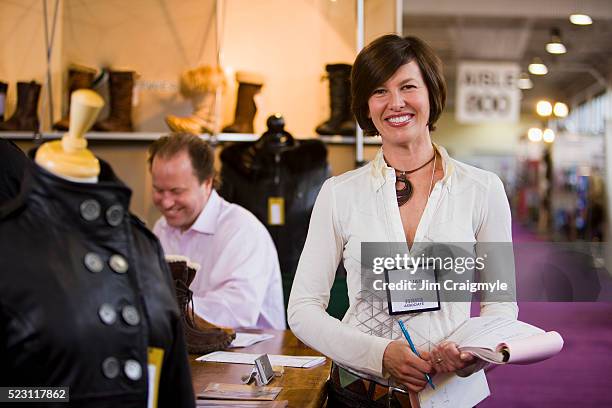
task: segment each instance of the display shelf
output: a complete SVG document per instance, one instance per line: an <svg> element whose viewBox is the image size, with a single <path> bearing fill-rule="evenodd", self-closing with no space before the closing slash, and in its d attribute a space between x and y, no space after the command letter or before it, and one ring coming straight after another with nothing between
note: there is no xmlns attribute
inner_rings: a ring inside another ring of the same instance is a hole
<svg viewBox="0 0 612 408"><path fill-rule="evenodd" d="M168 132L87 132L86 139L94 141L152 141L156 140L162 136L169 134ZM217 135L216 142L251 142L256 140L261 136L258 134L236 133L222 133ZM355 145L355 136L350 136L332 135L330 136L315 136L310 138L318 138L326 144L351 145ZM23 132L1 131L0 137L13 140L34 140L36 135L32 132ZM52 140L61 138L64 132L43 132L39 137L44 140ZM381 145L381 137L369 136L371 137L364 137L364 145ZM203 134L199 136L205 140L211 141L211 134Z"/></svg>
<svg viewBox="0 0 612 408"><path fill-rule="evenodd" d="M162 136L170 134L168 132L89 132L85 134L88 140L105 141L153 141L158 139ZM223 133L217 135L216 140L219 142L247 142L256 140L261 136L254 134L227 134ZM32 132L8 132L4 131L0 133L0 137L13 140L33 140L36 135ZM64 132L43 132L39 137L44 140L52 140L61 138ZM199 136L206 140L211 140L211 134L203 134Z"/></svg>
<svg viewBox="0 0 612 408"><path fill-rule="evenodd" d="M327 144L347 144L354 145L356 142L356 137L354 136L331 135L331 136L322 135L318 137ZM363 138L363 143L366 145L379 145L382 143L382 139L380 137L372 136L368 136Z"/></svg>

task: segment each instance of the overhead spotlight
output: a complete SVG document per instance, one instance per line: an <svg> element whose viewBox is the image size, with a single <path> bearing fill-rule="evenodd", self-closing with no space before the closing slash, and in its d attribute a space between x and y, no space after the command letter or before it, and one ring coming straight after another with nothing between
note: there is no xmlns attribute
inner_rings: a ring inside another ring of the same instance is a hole
<svg viewBox="0 0 612 408"><path fill-rule="evenodd" d="M548 143L552 143L555 139L555 135L553 130L549 128L548 128L546 129L545 129L542 135L542 138L544 142Z"/></svg>
<svg viewBox="0 0 612 408"><path fill-rule="evenodd" d="M537 128L533 127L535 128L530 128L527 135L529 140L533 142L539 142L541 141L543 137L543 133L541 129Z"/></svg>
<svg viewBox="0 0 612 408"><path fill-rule="evenodd" d="M532 61L532 63L530 63L528 67L528 71L532 74L537 75L544 75L548 73L548 70L546 66L540 58L536 57L534 57Z"/></svg>
<svg viewBox="0 0 612 408"><path fill-rule="evenodd" d="M522 72L517 82L517 85L519 89L523 90L527 90L533 88L533 83L529 76L530 75L526 72Z"/></svg>
<svg viewBox="0 0 612 408"><path fill-rule="evenodd" d="M544 117L550 116L552 114L553 110L552 104L549 101L543 100L537 102L536 109L537 114Z"/></svg>
<svg viewBox="0 0 612 408"><path fill-rule="evenodd" d="M562 43L560 30L557 28L551 28L551 37L550 41L546 45L546 51L552 54L563 54L567 52L565 45Z"/></svg>
<svg viewBox="0 0 612 408"><path fill-rule="evenodd" d="M591 25L592 21L591 17L585 14L571 14L569 18L571 23L577 25Z"/></svg>
<svg viewBox="0 0 612 408"><path fill-rule="evenodd" d="M564 103L560 102L556 102L554 105L553 110L554 115L558 117L566 117L568 116L569 110L568 106Z"/></svg>

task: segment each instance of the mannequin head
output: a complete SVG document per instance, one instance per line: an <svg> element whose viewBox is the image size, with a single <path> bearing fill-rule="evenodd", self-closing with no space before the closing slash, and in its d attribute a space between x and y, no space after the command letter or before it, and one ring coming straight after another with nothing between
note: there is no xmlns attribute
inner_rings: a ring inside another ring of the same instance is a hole
<svg viewBox="0 0 612 408"><path fill-rule="evenodd" d="M93 124L104 103L103 99L93 91L85 89L80 89L72 93L71 98L70 121L69 132L62 137L61 141L56 141L45 143L38 149L35 159L37 164L58 176L71 181L89 183L96 182L100 169L99 161L87 148L87 142L84 135Z"/></svg>

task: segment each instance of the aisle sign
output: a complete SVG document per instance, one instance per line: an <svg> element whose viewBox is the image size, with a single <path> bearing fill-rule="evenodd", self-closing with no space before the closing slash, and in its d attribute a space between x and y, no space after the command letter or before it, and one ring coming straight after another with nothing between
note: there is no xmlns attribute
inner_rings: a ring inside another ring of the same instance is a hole
<svg viewBox="0 0 612 408"><path fill-rule="evenodd" d="M513 122L519 122L521 92L517 85L517 81L520 74L520 66L515 63L471 62L460 62L458 66L457 78L456 119L459 123Z"/></svg>

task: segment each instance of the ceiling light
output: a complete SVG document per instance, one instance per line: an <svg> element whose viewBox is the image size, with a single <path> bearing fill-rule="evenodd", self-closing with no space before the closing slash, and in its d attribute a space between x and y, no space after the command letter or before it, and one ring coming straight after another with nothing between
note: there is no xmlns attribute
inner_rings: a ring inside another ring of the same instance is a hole
<svg viewBox="0 0 612 408"><path fill-rule="evenodd" d="M549 128L545 129L542 135L542 139L547 143L552 143L555 139L555 135L553 130Z"/></svg>
<svg viewBox="0 0 612 408"><path fill-rule="evenodd" d="M564 103L560 102L556 102L554 105L553 112L555 116L560 117L567 117L569 112L568 106Z"/></svg>
<svg viewBox="0 0 612 408"><path fill-rule="evenodd" d="M533 142L539 142L541 141L543 137L543 133L541 129L537 128L530 128L527 135L529 140Z"/></svg>
<svg viewBox="0 0 612 408"><path fill-rule="evenodd" d="M570 22L576 25L591 25L592 21L591 17L585 14L571 14L569 20L570 18Z"/></svg>
<svg viewBox="0 0 612 408"><path fill-rule="evenodd" d="M536 110L538 115L546 117L551 115L553 111L553 108L550 102L545 100L541 100L540 102L539 100L536 106Z"/></svg>
<svg viewBox="0 0 612 408"><path fill-rule="evenodd" d="M546 66L540 58L536 57L535 57L532 62L533 63L529 64L528 69L531 74L538 75L544 75L548 73L548 70Z"/></svg>
<svg viewBox="0 0 612 408"><path fill-rule="evenodd" d="M522 72L517 82L518 89L525 90L533 88L533 83L529 76L529 74L525 72Z"/></svg>
<svg viewBox="0 0 612 408"><path fill-rule="evenodd" d="M562 54L566 53L566 46L562 43L560 30L557 28L552 28L551 31L551 37L550 41L546 45L546 51L552 54Z"/></svg>

